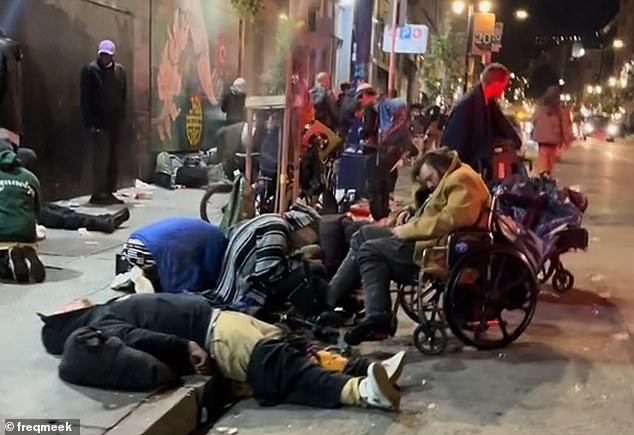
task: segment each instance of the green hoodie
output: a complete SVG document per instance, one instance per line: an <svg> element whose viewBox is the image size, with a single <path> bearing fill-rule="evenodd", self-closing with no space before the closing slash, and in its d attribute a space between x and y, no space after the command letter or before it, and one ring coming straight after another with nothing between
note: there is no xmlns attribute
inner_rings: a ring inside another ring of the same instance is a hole
<svg viewBox="0 0 634 435"><path fill-rule="evenodd" d="M33 243L37 241L36 230L37 215L39 211L40 185L39 181L33 173L21 167L16 155L12 150L2 150L0 154L0 243Z"/></svg>

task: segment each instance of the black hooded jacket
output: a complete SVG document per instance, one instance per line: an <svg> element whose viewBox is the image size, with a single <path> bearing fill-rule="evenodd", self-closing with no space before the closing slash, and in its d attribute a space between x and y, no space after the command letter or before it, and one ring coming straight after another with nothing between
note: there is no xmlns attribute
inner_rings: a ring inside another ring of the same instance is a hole
<svg viewBox="0 0 634 435"><path fill-rule="evenodd" d="M22 90L21 69L22 53L18 44L11 39L4 37L0 31L0 128L4 128L18 134L22 134L23 130L22 109Z"/></svg>
<svg viewBox="0 0 634 435"><path fill-rule="evenodd" d="M205 340L211 316L212 308L205 297L189 294L138 294L113 300L105 304L81 310L49 316L40 315L44 323L42 330L42 340L47 352L58 356L63 353L65 342L74 331L87 325L99 330L107 337L118 337L128 346L147 353L162 361L179 374L192 373L192 368L189 359L188 342L193 341L206 348Z"/></svg>

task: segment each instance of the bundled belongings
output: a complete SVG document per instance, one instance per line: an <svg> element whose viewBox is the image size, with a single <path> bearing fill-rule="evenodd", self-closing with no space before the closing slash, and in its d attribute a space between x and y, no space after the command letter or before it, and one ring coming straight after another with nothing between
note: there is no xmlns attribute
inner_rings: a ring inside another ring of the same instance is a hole
<svg viewBox="0 0 634 435"><path fill-rule="evenodd" d="M559 188L554 180L546 176L531 178L524 182L502 183L493 188L499 199L495 205L499 212L511 217L517 222L534 232L544 243L544 257L539 279L545 282L552 277L553 288L557 291L566 291L572 288L574 284L574 276L561 264L560 255L570 251L587 249L589 236L587 230L582 227L583 216L588 206L587 197L580 192L570 188Z"/></svg>
<svg viewBox="0 0 634 435"><path fill-rule="evenodd" d="M227 242L222 229L198 219L188 218L170 218L142 228L132 234L124 247L122 255L130 264L145 269L157 292L179 293L187 291L198 292L215 287ZM148 265L152 271L147 271Z"/></svg>

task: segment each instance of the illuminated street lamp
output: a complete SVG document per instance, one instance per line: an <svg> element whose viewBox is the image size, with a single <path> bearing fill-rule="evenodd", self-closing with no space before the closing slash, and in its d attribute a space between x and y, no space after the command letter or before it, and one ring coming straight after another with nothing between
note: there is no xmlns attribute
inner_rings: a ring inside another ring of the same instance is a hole
<svg viewBox="0 0 634 435"><path fill-rule="evenodd" d="M588 94L593 94L594 92L594 87L592 85L588 85L586 89Z"/></svg>
<svg viewBox="0 0 634 435"><path fill-rule="evenodd" d="M466 10L467 12L467 29L466 34L471 36L473 29L473 23L476 4L480 13L490 13L493 9L493 2L488 0L482 0L478 1L474 0L454 0L452 3L452 9L454 13L460 15ZM468 37L467 40L465 55L465 73L463 87L463 92L466 93L468 89L469 77L470 43Z"/></svg>
<svg viewBox="0 0 634 435"><path fill-rule="evenodd" d="M594 88L594 93L598 95L602 93L603 91L602 87L598 85Z"/></svg>
<svg viewBox="0 0 634 435"><path fill-rule="evenodd" d="M559 86L563 86L565 85L565 81L562 77L562 79L559 79L558 84L559 82Z"/></svg>
<svg viewBox="0 0 634 435"><path fill-rule="evenodd" d="M608 83L609 87L615 87L617 84L617 79L615 77L611 77L608 79Z"/></svg>
<svg viewBox="0 0 634 435"><path fill-rule="evenodd" d="M466 3L463 1L454 1L452 4L452 8L453 12L459 15L463 13L466 8Z"/></svg>
<svg viewBox="0 0 634 435"><path fill-rule="evenodd" d="M482 13L489 13L493 10L493 5L491 1L485 0L484 1L480 1L478 5L478 10Z"/></svg>
<svg viewBox="0 0 634 435"><path fill-rule="evenodd" d="M523 21L529 18L529 15L527 11L523 9L518 9L520 10L515 11L515 17L519 20Z"/></svg>
<svg viewBox="0 0 634 435"><path fill-rule="evenodd" d="M613 48L616 49L620 49L624 48L625 44L623 40L618 38L613 40Z"/></svg>

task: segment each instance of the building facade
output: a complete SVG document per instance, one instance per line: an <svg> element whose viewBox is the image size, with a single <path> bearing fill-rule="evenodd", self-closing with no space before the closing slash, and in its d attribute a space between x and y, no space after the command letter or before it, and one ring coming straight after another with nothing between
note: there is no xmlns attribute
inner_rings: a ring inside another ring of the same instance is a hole
<svg viewBox="0 0 634 435"><path fill-rule="evenodd" d="M369 75L372 83L383 91L387 90L388 81L390 53L383 51L382 47L384 31L391 26L392 8L392 0L376 0L374 7L372 37L372 60ZM430 38L439 32L444 17L446 2L442 0L400 0L398 24L422 24L428 26ZM416 79L417 71L422 65L424 55L416 55L396 54L396 77L395 88L399 96L405 97L412 102L417 101L420 92L419 85Z"/></svg>
<svg viewBox="0 0 634 435"><path fill-rule="evenodd" d="M619 76L626 64L634 61L634 0L620 0L620 7L616 25L617 27L617 39L623 42L623 46L615 50L615 76Z"/></svg>
<svg viewBox="0 0 634 435"><path fill-rule="evenodd" d="M42 0L27 2L20 0L0 1L0 25L6 34L20 43L23 51L24 145L34 148L40 157L38 172L46 199L66 198L91 192L92 168L90 149L81 118L79 91L80 72L83 66L95 58L98 41L111 38L117 45L117 61L125 66L128 74L129 102L123 136L119 186L132 185L136 177L146 179L152 176L156 154L161 151L184 152L213 146L216 131L225 118L218 106L223 92L240 73L246 78L250 95L283 94L290 49L294 51L293 72L307 88L317 71L334 72L338 40L334 34L335 0L264 0L264 9L256 16L241 21L229 0Z"/></svg>

